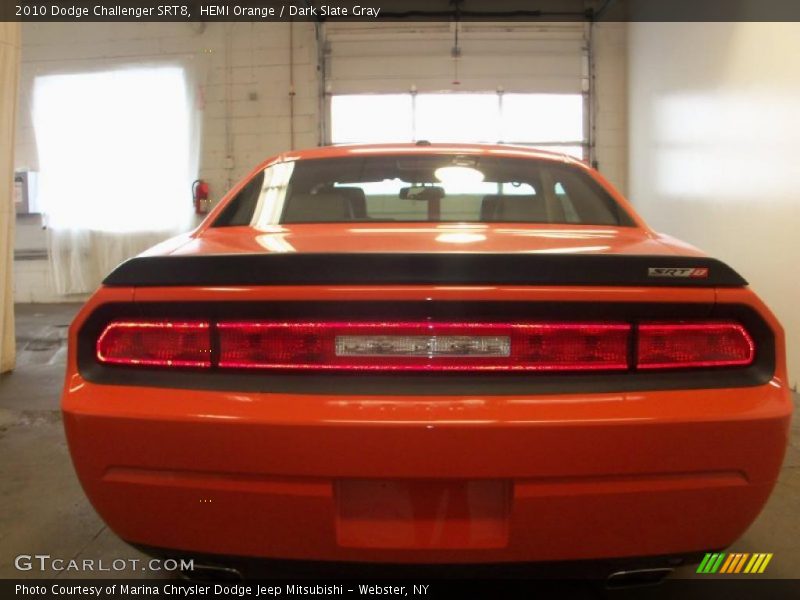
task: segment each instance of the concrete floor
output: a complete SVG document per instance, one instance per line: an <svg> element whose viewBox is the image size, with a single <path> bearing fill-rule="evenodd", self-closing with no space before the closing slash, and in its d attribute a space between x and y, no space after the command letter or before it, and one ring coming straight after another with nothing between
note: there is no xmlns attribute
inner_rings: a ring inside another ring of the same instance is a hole
<svg viewBox="0 0 800 600"><path fill-rule="evenodd" d="M66 355L65 342L67 326L80 306L71 304L55 305L17 305L18 368L13 372L0 377L0 524L0 578L39 577L87 577L92 575L72 572L20 572L14 568L14 558L21 554L44 554L67 559L102 559L108 563L119 558L146 558L117 538L102 522L86 499L76 478L69 458L58 408ZM743 537L729 549L738 552L773 552L774 557L769 567L770 577L800 578L800 429L795 418L790 445L777 487L764 511ZM131 570L103 574L118 577L155 577L158 573ZM693 577L695 568L679 569L675 577Z"/></svg>

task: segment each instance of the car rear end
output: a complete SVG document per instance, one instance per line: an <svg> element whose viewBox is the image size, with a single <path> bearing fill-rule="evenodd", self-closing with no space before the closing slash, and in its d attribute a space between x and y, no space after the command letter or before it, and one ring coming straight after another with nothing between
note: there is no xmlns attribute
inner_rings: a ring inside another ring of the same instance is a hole
<svg viewBox="0 0 800 600"><path fill-rule="evenodd" d="M759 514L775 484L787 441L790 412L782 329L768 309L727 265L655 239L632 222L628 233L614 226L496 225L480 229L479 251L451 252L430 241L440 235L476 235L476 225L361 223L340 227L303 224L268 232L206 231L169 251L142 257L120 267L82 310L71 327L63 410L68 441L79 478L98 513L124 541L168 552L280 559L390 563L498 563L588 560L687 555L730 546ZM610 244L608 252L524 252L537 242L545 250L566 239L568 244ZM318 244L334 228L341 243L326 252L296 249L301 243ZM405 253L385 242L400 229L414 251ZM383 251L368 251L374 235L383 235ZM242 251L248 242L271 248L271 252ZM276 252L276 236L293 251ZM613 246L625 234L635 241Z"/></svg>

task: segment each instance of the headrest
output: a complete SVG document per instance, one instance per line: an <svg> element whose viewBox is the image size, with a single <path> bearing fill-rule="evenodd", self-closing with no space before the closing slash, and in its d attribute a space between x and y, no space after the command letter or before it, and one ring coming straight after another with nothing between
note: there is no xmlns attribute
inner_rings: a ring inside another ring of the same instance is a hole
<svg viewBox="0 0 800 600"><path fill-rule="evenodd" d="M365 192L361 187L337 187L333 189L335 193L343 195L349 200L353 217L357 219L367 219L367 208Z"/></svg>
<svg viewBox="0 0 800 600"><path fill-rule="evenodd" d="M489 195L484 197L481 208L482 218L484 209L489 210L493 207L486 220L491 221L526 222L544 223L549 222L547 208L543 199L534 195Z"/></svg>
<svg viewBox="0 0 800 600"><path fill-rule="evenodd" d="M345 196L337 193L319 193L317 194L295 194L290 197L285 210L283 221L289 223L318 222L337 222L353 220L350 202Z"/></svg>

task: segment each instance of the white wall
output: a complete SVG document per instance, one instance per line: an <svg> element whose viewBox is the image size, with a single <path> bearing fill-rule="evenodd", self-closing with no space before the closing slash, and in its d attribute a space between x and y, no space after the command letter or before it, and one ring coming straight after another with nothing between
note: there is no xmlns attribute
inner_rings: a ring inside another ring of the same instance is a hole
<svg viewBox="0 0 800 600"><path fill-rule="evenodd" d="M24 23L23 49L15 157L16 169L37 169L37 154L30 113L34 77L41 74L147 62L163 57L193 57L206 73L200 177L210 182L214 201L260 160L290 147L289 118L289 28L284 24L254 23ZM516 92L547 83L558 89L558 74L573 81L580 75L581 61L565 59L563 53L552 51L552 42L580 49L582 26L549 24L506 33L496 25L473 24L465 34L464 86L473 83L511 86ZM596 27L597 109L597 156L601 171L624 192L626 183L625 82L625 25L603 24ZM295 148L318 145L320 108L315 33L311 23L294 24L293 58L295 86ZM49 302L82 299L58 296L53 289L47 259L15 260L15 301L20 302ZM45 249L46 236L37 217L17 219L16 250L22 253ZM331 29L332 44L348 48L351 56L364 41L363 24L343 24ZM360 82L373 76L376 68L394 74L392 62L368 52L364 54L362 71L350 71ZM426 24L445 32L435 36L437 56L449 72L450 24ZM430 71L430 57L415 51L408 68ZM530 60L518 61L524 68L510 69L507 46L522 54L530 54ZM334 64L328 83L339 87ZM405 24L386 25L394 31L409 27ZM348 40L347 28L353 29L352 43L343 45ZM545 77L548 67L552 76Z"/></svg>
<svg viewBox="0 0 800 600"><path fill-rule="evenodd" d="M0 313L0 374L14 368L16 359L14 310L11 286L12 280L13 241L15 213L15 205L13 197L13 145L15 112L17 108L15 89L18 80L21 49L21 29L19 23L0 22L0 233Z"/></svg>
<svg viewBox="0 0 800 600"><path fill-rule="evenodd" d="M621 193L627 194L628 164L628 149L627 60L627 23L599 23L594 28L595 104L596 123L595 130L595 154L598 168L608 180L618 188Z"/></svg>
<svg viewBox="0 0 800 600"><path fill-rule="evenodd" d="M796 23L632 23L629 27L630 154L629 190L632 201L653 227L685 239L738 269L773 310L786 328L789 353L790 380L795 386L800 372L800 277L800 159L797 148L800 137L800 78L797 65L800 59L800 24Z"/></svg>

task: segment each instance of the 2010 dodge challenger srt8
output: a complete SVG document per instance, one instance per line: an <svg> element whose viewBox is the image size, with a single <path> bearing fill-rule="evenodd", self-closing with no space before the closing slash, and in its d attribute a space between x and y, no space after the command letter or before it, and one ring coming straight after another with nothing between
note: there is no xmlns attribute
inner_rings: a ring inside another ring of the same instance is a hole
<svg viewBox="0 0 800 600"><path fill-rule="evenodd" d="M782 327L739 274L723 263L649 228L601 175L572 158L517 146L415 144L321 148L271 157L234 188L195 231L164 243L114 269L71 325L63 408L65 427L77 475L96 510L120 538L139 546L175 554L370 563L512 563L686 556L731 545L760 513L775 483L786 447L790 412Z"/></svg>

